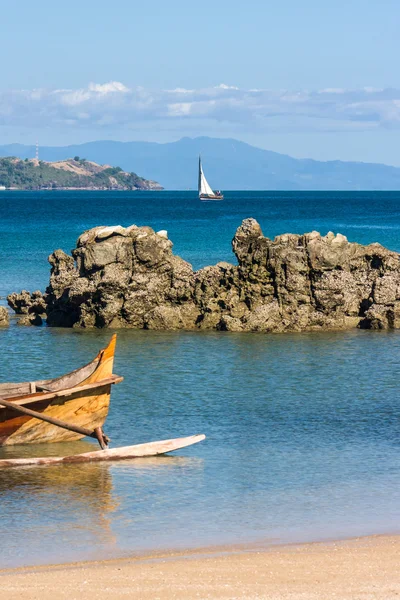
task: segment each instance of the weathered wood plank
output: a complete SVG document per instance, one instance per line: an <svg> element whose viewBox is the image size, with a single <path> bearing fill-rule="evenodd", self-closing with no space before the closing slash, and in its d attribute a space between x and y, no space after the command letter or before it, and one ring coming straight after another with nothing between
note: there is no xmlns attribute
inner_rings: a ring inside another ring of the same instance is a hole
<svg viewBox="0 0 400 600"><path fill-rule="evenodd" d="M205 439L205 434L201 434L180 438L171 439L111 449L88 452L81 454L63 457L44 457L34 458L4 459L0 460L0 469L6 468L48 465L108 461L117 461L164 454L173 451L195 444Z"/></svg>
<svg viewBox="0 0 400 600"><path fill-rule="evenodd" d="M6 401L5 399L0 398L0 405L3 407L8 408L24 415L26 415L56 426L79 434L85 436L94 437L95 439L99 439L92 429L92 431L83 427L77 425L71 424L56 418L49 416L44 413L37 412L24 406L20 406L13 402Z"/></svg>
<svg viewBox="0 0 400 600"><path fill-rule="evenodd" d="M14 399L11 401L13 405L17 405L22 406L22 405L36 402L40 402L44 400L53 400L53 399L66 397L78 393L91 390L96 388L100 388L107 385L120 383L123 379L123 377L112 375L112 376L95 382L55 392L43 393L38 393L27 395L22 398ZM0 410L5 407L4 406L0 406ZM7 397L3 399L7 401ZM0 400L3 400L1 396Z"/></svg>

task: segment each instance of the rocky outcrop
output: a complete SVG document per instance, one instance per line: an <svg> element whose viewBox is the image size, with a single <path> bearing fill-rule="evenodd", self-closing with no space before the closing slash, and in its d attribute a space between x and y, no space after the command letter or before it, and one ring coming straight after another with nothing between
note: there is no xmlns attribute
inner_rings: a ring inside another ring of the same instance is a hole
<svg viewBox="0 0 400 600"><path fill-rule="evenodd" d="M3 306L0 306L0 327L7 327L9 324L9 314L7 308Z"/></svg>
<svg viewBox="0 0 400 600"><path fill-rule="evenodd" d="M328 233L325 237L314 231L303 235L283 234L272 240L263 236L260 226L254 219L246 219L238 229L232 243L238 265L223 262L194 272L190 264L172 253L172 244L164 230L157 233L148 227L97 227L82 234L71 257L59 249L49 257L51 268L50 284L45 295L47 321L50 326L99 327L125 327L155 329L212 329L234 331L293 331L327 329L344 329L354 327L380 329L398 328L400 324L400 256L376 243L366 246L348 242L344 235Z"/></svg>
<svg viewBox="0 0 400 600"><path fill-rule="evenodd" d="M84 233L79 239L72 257L59 250L50 256L51 272L50 285L47 291L48 324L60 326L158 328L191 328L195 320L194 309L190 302L193 272L190 264L171 253L172 244L163 231L159 235L150 228L133 226L126 229L119 227L98 227Z"/></svg>
<svg viewBox="0 0 400 600"><path fill-rule="evenodd" d="M34 314L24 314L18 319L16 324L19 326L39 326L43 324L43 321L40 315Z"/></svg>
<svg viewBox="0 0 400 600"><path fill-rule="evenodd" d="M7 296L7 301L9 305L16 314L33 314L44 315L46 312L46 303L43 295L39 290L31 293L23 289L20 293L13 293Z"/></svg>
<svg viewBox="0 0 400 600"><path fill-rule="evenodd" d="M7 296L7 300L8 304L17 315L23 315L17 320L17 325L21 325L28 326L33 325L38 326L43 324L42 316L46 316L46 299L40 291L36 291L31 293L23 289L20 293L13 293Z"/></svg>

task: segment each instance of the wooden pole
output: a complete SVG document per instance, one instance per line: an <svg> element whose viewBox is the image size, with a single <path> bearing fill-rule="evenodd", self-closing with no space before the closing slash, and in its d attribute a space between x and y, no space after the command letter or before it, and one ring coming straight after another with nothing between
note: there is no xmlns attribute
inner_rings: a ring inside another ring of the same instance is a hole
<svg viewBox="0 0 400 600"><path fill-rule="evenodd" d="M0 405L15 411L19 413L24 414L62 428L79 434L97 439L103 448L102 440L100 438L99 432L94 431L75 425L70 424L53 417L51 417L25 407L26 406L21 406L5 400L0 398Z"/></svg>
<svg viewBox="0 0 400 600"><path fill-rule="evenodd" d="M109 444L110 440L104 433L101 427L96 427L93 432L93 436L94 438L95 436L98 441L101 448L102 449L108 449Z"/></svg>

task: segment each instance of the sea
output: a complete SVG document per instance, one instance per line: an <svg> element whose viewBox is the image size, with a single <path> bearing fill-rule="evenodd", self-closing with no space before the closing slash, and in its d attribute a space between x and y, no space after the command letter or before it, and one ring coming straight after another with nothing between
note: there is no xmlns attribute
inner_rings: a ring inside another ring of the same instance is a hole
<svg viewBox="0 0 400 600"><path fill-rule="evenodd" d="M0 568L116 557L170 550L242 544L258 546L400 532L400 331L364 331L275 334L219 332L164 332L120 330L114 371L125 379L113 388L110 413L105 428L113 447L200 433L206 433L206 441L168 456L117 463L38 467L0 471ZM48 255L58 247L70 253L82 231L98 225L149 225L156 230L167 229L175 252L197 268L223 261L235 262L230 243L243 218L255 217L268 238L284 233L339 232L358 243L378 242L400 253L400 192L226 192L224 202L200 203L195 192L162 192L15 191L0 193L0 302L5 305L7 293L23 289L44 291L49 279ZM74 369L89 361L109 341L112 331L19 327L13 317L9 328L0 329L0 381L19 381L54 377ZM0 457L69 454L97 448L90 440L71 443L0 448Z"/></svg>

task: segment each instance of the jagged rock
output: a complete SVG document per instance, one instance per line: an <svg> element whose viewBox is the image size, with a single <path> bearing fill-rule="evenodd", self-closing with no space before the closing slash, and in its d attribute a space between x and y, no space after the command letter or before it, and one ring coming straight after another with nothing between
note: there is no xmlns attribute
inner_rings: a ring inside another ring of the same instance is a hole
<svg viewBox="0 0 400 600"><path fill-rule="evenodd" d="M97 230L96 239L98 241L104 239L106 239L114 235L119 235L124 236L128 235L125 229L121 226L109 226L103 228L98 231Z"/></svg>
<svg viewBox="0 0 400 600"><path fill-rule="evenodd" d="M353 327L384 329L400 327L400 256L376 244L365 246L349 242L345 236L329 232L325 237L314 231L303 235L283 234L272 240L263 236L260 226L254 219L245 219L239 227L231 243L239 265L223 262L194 272L190 264L172 253L172 243L164 229L156 233L149 227L97 227L82 233L71 256L58 249L49 258L51 269L50 284L44 297L48 324L52 326L97 327L126 327L156 329L212 329L228 331L294 331L328 329L345 329ZM18 308L29 304L28 299L19 301L12 294L12 305Z"/></svg>
<svg viewBox="0 0 400 600"><path fill-rule="evenodd" d="M0 306L0 327L5 327L9 325L9 314L7 308L3 306Z"/></svg>
<svg viewBox="0 0 400 600"><path fill-rule="evenodd" d="M150 227L131 226L125 229L119 226L110 228L95 228L81 235L72 258L59 250L52 254L49 260L52 266L50 284L47 291L48 305L48 324L60 326L95 327L182 328L193 326L197 315L192 315L194 309L184 305L181 315L179 305L187 302L191 294L190 279L194 273L190 265L172 254L172 244L165 235L156 234Z"/></svg>
<svg viewBox="0 0 400 600"><path fill-rule="evenodd" d="M13 293L7 296L7 303L16 314L25 314L44 315L46 312L46 299L40 291L36 291L31 293L23 289L20 293Z"/></svg>
<svg viewBox="0 0 400 600"><path fill-rule="evenodd" d="M41 316L37 314L33 313L28 313L30 314L23 314L17 321L17 325L20 326L38 326L42 325L43 322Z"/></svg>

